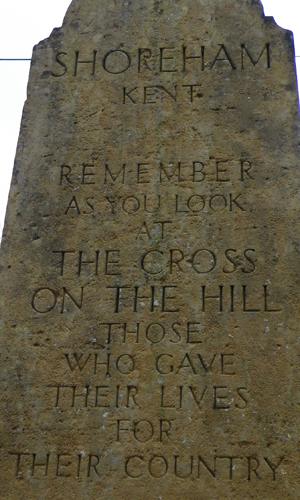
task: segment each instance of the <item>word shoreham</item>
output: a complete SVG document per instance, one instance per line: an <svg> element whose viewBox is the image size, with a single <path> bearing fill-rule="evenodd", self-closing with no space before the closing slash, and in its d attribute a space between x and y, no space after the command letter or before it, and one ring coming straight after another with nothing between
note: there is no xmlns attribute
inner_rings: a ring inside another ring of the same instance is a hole
<svg viewBox="0 0 300 500"><path fill-rule="evenodd" d="M266 43L257 50L241 42L236 47L228 47L223 42L212 47L203 45L191 46L184 45L177 47L171 45L155 49L142 47L131 50L116 48L102 52L97 49L68 51L62 50L55 53L54 58L54 65L50 75L54 77L62 77L70 73L73 77L82 76L97 77L101 71L113 75L118 75L133 71L138 74L146 75L161 73L192 73L199 74L205 71L222 69L235 70L247 70L258 66L271 69L271 43Z"/></svg>

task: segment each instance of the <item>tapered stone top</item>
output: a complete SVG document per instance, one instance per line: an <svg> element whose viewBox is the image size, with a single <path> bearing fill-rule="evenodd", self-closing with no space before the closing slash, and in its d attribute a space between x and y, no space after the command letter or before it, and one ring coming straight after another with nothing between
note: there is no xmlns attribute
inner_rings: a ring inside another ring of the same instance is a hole
<svg viewBox="0 0 300 500"><path fill-rule="evenodd" d="M73 0L61 27L35 46L10 193L0 257L1 292L0 303L1 394L0 499L105 500L296 499L299 495L299 341L299 132L297 84L292 33L277 26L272 18L264 17L262 2L246 0Z"/></svg>

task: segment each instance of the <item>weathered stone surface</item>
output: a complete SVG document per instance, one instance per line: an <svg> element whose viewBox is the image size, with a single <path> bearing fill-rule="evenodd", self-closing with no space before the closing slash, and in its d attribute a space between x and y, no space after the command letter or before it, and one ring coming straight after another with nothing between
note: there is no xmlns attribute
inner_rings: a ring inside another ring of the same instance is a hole
<svg viewBox="0 0 300 500"><path fill-rule="evenodd" d="M299 498L299 221L298 108L292 34L278 27L272 19L264 17L261 2L246 0L106 0L73 0L62 27L35 47L1 250L1 499L199 500Z"/></svg>

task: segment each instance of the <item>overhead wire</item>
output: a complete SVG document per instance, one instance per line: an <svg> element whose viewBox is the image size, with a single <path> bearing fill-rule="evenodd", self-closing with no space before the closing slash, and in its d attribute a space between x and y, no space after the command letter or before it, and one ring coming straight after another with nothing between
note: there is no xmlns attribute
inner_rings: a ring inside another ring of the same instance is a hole
<svg viewBox="0 0 300 500"><path fill-rule="evenodd" d="M7 61L31 61L31 58L0 58L0 62ZM300 54L299 56L295 56L296 58L300 58Z"/></svg>

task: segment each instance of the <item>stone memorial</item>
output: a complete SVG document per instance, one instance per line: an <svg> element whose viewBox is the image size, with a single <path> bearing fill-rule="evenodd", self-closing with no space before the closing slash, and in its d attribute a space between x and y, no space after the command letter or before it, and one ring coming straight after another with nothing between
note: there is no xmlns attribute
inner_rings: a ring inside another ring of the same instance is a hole
<svg viewBox="0 0 300 500"><path fill-rule="evenodd" d="M299 177L298 94L292 33L277 26L272 17L265 17L259 0L73 0L61 27L34 48L27 97L23 115L1 249L1 407L0 498L6 500L199 500L298 499L300 495L300 452Z"/></svg>

